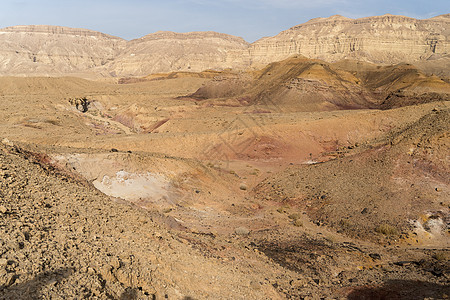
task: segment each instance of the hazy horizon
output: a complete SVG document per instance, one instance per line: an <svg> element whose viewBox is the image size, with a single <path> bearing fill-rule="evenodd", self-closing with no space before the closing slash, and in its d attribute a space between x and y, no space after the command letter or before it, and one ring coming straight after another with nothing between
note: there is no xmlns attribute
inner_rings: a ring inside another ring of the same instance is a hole
<svg viewBox="0 0 450 300"><path fill-rule="evenodd" d="M162 31L187 32L198 31L214 31L241 37L248 42L253 42L266 36L273 36L284 30L317 17L327 17L338 14L351 18L359 18L387 14L401 15L420 19L424 19L448 13L448 1L440 0L431 2L423 1L398 1L394 2L385 0L374 1L370 0L362 3L346 0L289 1L285 0L226 0L222 1L202 0L174 0L162 2L158 1L132 0L125 2L114 0L99 0L95 1L81 0L76 1L70 0L63 1L47 0L38 1L28 0L4 0L0 14L0 28L19 25L52 25L88 29L98 31L128 40L139 38L153 32Z"/></svg>

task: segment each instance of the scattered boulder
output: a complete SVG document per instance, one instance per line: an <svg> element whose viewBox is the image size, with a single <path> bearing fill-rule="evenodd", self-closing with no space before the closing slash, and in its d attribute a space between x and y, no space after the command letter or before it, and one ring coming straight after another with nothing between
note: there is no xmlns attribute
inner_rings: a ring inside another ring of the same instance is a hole
<svg viewBox="0 0 450 300"><path fill-rule="evenodd" d="M75 97L77 98L71 98L68 100L70 104L76 107L76 109L84 113L87 112L89 107L91 103L91 101L85 97L79 97L81 98Z"/></svg>
<svg viewBox="0 0 450 300"><path fill-rule="evenodd" d="M243 190L244 191L248 189L247 185L243 183L240 185L240 190Z"/></svg>

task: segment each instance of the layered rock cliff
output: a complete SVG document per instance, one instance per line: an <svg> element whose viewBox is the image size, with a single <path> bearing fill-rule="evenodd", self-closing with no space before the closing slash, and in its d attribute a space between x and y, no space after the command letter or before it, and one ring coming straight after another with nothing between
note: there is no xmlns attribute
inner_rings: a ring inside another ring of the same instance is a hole
<svg viewBox="0 0 450 300"><path fill-rule="evenodd" d="M249 54L252 59L252 63L264 65L273 61L284 59L294 54L301 54L310 58L316 58L328 61L335 61L348 58L368 61L376 63L386 63L390 64L402 62L413 62L428 59L433 56L442 56L450 54L450 14L428 19L422 20L401 16L387 15L357 19L350 19L338 15L327 18L318 18L291 28L273 37L264 38L252 44L249 48Z"/></svg>
<svg viewBox="0 0 450 300"><path fill-rule="evenodd" d="M53 75L90 73L105 76L143 76L153 73L179 71L202 71L208 69L224 69L228 68L245 69L249 67L260 68L274 61L279 61L298 54L331 62L343 59L354 59L377 63L392 64L403 62L412 63L429 73L450 76L450 13L425 20L420 20L402 16L387 15L357 19L351 19L340 16L334 16L327 18L318 18L291 28L273 37L266 37L250 45L241 38L214 32L193 32L189 33L157 32L135 40L129 41L94 31L54 26L17 26L0 29L0 75Z"/></svg>
<svg viewBox="0 0 450 300"><path fill-rule="evenodd" d="M209 69L217 69L234 68L239 66L238 61L231 59L231 52L236 53L241 53L247 49L249 45L244 39L230 35L213 32L194 32L186 33L164 32L156 32L135 40L129 41L125 50L121 52L115 60L106 66L106 69L110 71L113 75L128 76L141 76L160 72L183 71L193 71L197 72Z"/></svg>
<svg viewBox="0 0 450 300"><path fill-rule="evenodd" d="M0 74L5 75L52 75L78 73L83 73L90 69L104 65L109 61L113 60L126 45L126 41L120 38L94 31L83 29L79 29L55 26L37 25L31 26L17 26L0 29Z"/></svg>

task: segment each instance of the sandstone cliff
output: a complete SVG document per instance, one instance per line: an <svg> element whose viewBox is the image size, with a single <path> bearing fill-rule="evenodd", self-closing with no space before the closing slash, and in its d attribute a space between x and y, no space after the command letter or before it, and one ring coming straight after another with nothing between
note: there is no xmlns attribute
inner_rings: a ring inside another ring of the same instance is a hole
<svg viewBox="0 0 450 300"><path fill-rule="evenodd" d="M35 26L17 26L0 29L0 74L5 75L51 75L83 73L92 68L103 65L112 60L118 55L119 51L125 47L126 41L120 38L94 31L83 29L78 29L55 26L37 25Z"/></svg>
<svg viewBox="0 0 450 300"><path fill-rule="evenodd" d="M252 44L249 48L249 54L252 59L253 64L260 64L264 65L273 61L284 59L294 54L301 54L310 58L316 58L328 61L335 61L348 58L370 61L376 63L385 63L392 64L402 62L413 62L428 59L433 56L443 56L450 53L450 14L424 20L420 20L402 16L387 15L357 19L351 19L336 15L329 18L318 18L291 28L273 37L264 38Z"/></svg>
<svg viewBox="0 0 450 300"><path fill-rule="evenodd" d="M53 26L17 26L0 29L0 75L28 75L95 74L105 76L142 76L154 73L178 71L202 71L208 69L224 69L228 68L245 69L249 67L261 68L269 63L282 60L297 54L332 62L344 59L354 59L377 63L392 64L403 62L415 64L427 73L449 76L450 54L450 13L429 19L422 20L401 16L386 15L357 19L351 19L340 16L313 19L303 24L291 28L273 37L263 38L250 45L241 38L214 32L193 32L189 33L157 32L132 41L125 40L94 31Z"/></svg>

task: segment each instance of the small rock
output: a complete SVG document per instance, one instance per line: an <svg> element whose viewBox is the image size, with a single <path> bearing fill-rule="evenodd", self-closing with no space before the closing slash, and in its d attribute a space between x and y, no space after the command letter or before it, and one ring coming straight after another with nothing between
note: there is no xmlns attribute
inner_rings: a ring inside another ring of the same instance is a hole
<svg viewBox="0 0 450 300"><path fill-rule="evenodd" d="M394 265L401 266L406 266L414 264L418 264L414 261L400 261L396 262L393 262Z"/></svg>
<svg viewBox="0 0 450 300"><path fill-rule="evenodd" d="M53 286L57 284L58 282L56 278L53 278L51 279L46 283L51 286L53 285Z"/></svg>
<svg viewBox="0 0 450 300"><path fill-rule="evenodd" d="M8 210L5 206L1 205L0 206L0 213L5 214Z"/></svg>
<svg viewBox="0 0 450 300"><path fill-rule="evenodd" d="M118 269L122 266L121 265L120 261L118 257L115 257L111 259L111 266L116 269Z"/></svg>
<svg viewBox="0 0 450 300"><path fill-rule="evenodd" d="M7 273L6 270L0 270L0 285L2 288L7 287L13 284L16 278L14 273Z"/></svg>
<svg viewBox="0 0 450 300"><path fill-rule="evenodd" d="M381 255L377 253L373 253L369 254L370 257L375 260L379 260L381 259Z"/></svg>
<svg viewBox="0 0 450 300"><path fill-rule="evenodd" d="M240 186L240 190L244 190L243 191L247 190L247 187L243 182Z"/></svg>
<svg viewBox="0 0 450 300"><path fill-rule="evenodd" d="M249 235L250 231L250 230L244 227L239 227L235 229L235 233L238 235Z"/></svg>
<svg viewBox="0 0 450 300"><path fill-rule="evenodd" d="M259 282L255 281L251 281L250 283L250 287L254 290L260 290L261 288L261 286Z"/></svg>
<svg viewBox="0 0 450 300"><path fill-rule="evenodd" d="M2 141L3 144L8 146L12 147L15 145L10 141L8 140L10 139L4 138Z"/></svg>
<svg viewBox="0 0 450 300"><path fill-rule="evenodd" d="M443 275L443 274L442 270L438 269L435 269L430 272L434 275L434 276L439 277Z"/></svg>
<svg viewBox="0 0 450 300"><path fill-rule="evenodd" d="M1 258L0 261L0 268L4 267L8 264L8 260L4 258Z"/></svg>

